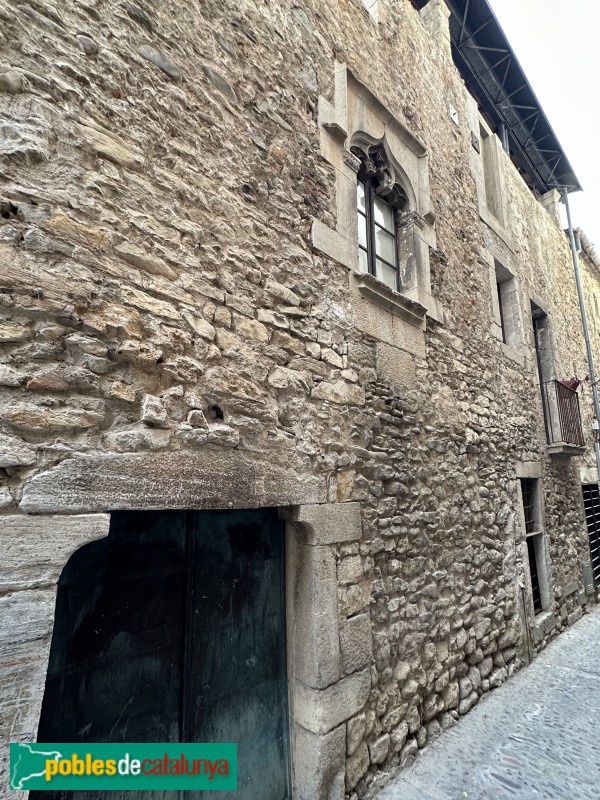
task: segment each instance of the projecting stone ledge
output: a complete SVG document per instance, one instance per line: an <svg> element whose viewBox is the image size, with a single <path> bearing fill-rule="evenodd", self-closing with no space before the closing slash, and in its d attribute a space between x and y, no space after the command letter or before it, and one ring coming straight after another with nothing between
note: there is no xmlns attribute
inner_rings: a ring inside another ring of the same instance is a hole
<svg viewBox="0 0 600 800"><path fill-rule="evenodd" d="M267 464L247 461L238 451L224 451L207 447L200 453L169 453L119 454L74 457L66 460L53 469L36 476L25 485L20 509L27 513L81 513L112 510L174 508L221 509L295 505L326 502L326 482L323 476L302 475Z"/></svg>

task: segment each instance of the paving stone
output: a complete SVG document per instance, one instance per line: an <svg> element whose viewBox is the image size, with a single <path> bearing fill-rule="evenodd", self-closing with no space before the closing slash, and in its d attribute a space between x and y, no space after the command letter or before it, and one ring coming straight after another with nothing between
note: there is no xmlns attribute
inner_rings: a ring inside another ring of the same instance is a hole
<svg viewBox="0 0 600 800"><path fill-rule="evenodd" d="M598 739L600 720L600 696L597 690L600 674L597 652L600 645L600 610L596 610L555 640L526 668L491 694L450 730L443 733L424 749L414 765L404 770L384 789L376 795L376 800L458 800L464 798L480 800L596 800L600 783L600 743Z"/></svg>

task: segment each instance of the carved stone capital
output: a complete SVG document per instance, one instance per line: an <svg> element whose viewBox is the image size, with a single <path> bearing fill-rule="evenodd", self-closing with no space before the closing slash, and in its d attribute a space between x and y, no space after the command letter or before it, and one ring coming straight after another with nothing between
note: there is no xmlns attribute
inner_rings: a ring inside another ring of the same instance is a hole
<svg viewBox="0 0 600 800"><path fill-rule="evenodd" d="M361 166L361 161L358 157L348 150L344 150L343 155L343 159L345 164L349 167L357 174Z"/></svg>
<svg viewBox="0 0 600 800"><path fill-rule="evenodd" d="M354 145L351 149L351 153L359 162L358 176L362 180L373 182L377 194L383 198L386 202L400 211L404 210L408 205L408 197L386 152L383 142L371 145Z"/></svg>
<svg viewBox="0 0 600 800"><path fill-rule="evenodd" d="M397 221L397 226L398 230L404 230L411 227L415 227L423 230L426 224L424 218L416 212L410 212L399 217Z"/></svg>

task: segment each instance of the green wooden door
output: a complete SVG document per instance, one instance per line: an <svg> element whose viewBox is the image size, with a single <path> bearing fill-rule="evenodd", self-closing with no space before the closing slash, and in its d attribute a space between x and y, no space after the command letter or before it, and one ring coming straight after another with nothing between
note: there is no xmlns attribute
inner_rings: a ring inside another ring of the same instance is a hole
<svg viewBox="0 0 600 800"><path fill-rule="evenodd" d="M284 540L282 526L274 509L236 511L176 512L114 512L108 538L84 546L68 561L59 583L54 631L38 737L39 742L238 742L238 792L188 792L188 796L245 800L285 800L289 795L288 719L285 656ZM47 800L93 800L99 792L32 792L32 797ZM153 800L180 800L183 793L110 792L110 800L136 800L150 794Z"/></svg>

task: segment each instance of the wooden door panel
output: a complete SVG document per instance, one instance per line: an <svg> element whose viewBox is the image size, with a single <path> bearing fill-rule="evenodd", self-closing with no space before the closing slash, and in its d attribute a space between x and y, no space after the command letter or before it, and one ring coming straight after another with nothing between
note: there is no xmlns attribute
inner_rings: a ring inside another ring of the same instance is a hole
<svg viewBox="0 0 600 800"><path fill-rule="evenodd" d="M288 795L287 693L285 667L284 536L275 509L227 512L117 512L112 515L109 537L81 548L69 561L60 580L51 653L38 736L39 742L229 742L238 742L239 792L110 792L110 800L180 800L200 797L243 800L284 800ZM100 800L100 792L39 792L32 793L32 800Z"/></svg>
<svg viewBox="0 0 600 800"><path fill-rule="evenodd" d="M288 795L288 721L285 658L284 551L283 524L278 518L276 509L194 513L195 566L192 593L194 629L190 653L192 665L188 686L190 741L230 741L238 743L238 793L210 792L206 797L252 800L284 800Z"/></svg>

